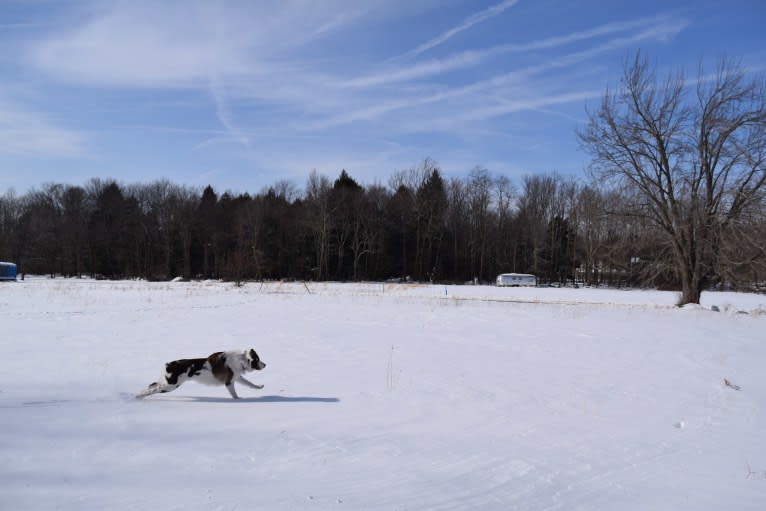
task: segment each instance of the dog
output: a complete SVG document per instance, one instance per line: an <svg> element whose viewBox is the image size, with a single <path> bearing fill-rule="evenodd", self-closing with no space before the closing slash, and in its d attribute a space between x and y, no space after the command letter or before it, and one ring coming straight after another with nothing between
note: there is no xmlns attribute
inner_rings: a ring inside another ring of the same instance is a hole
<svg viewBox="0 0 766 511"><path fill-rule="evenodd" d="M232 398L239 399L234 386L235 381L254 389L262 389L263 385L253 384L241 375L246 372L265 369L266 364L261 361L255 350L249 349L242 352L238 351L216 352L205 358L175 360L166 364L164 376L158 381L152 383L144 390L135 396L140 399L158 393L167 393L176 389L188 380L193 380L206 385L225 385Z"/></svg>

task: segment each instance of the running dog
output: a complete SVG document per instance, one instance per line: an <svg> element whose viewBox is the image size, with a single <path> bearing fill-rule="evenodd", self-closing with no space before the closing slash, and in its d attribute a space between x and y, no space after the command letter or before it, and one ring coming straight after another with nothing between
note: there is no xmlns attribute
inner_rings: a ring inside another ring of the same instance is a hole
<svg viewBox="0 0 766 511"><path fill-rule="evenodd" d="M216 352L205 358L176 360L166 364L164 376L158 381L152 383L135 397L144 398L153 394L170 392L176 389L186 381L191 380L208 385L225 385L232 398L239 399L234 387L235 381L254 389L262 389L263 385L253 384L241 375L246 372L265 369L266 364L261 361L255 350L251 349L242 352L238 351Z"/></svg>

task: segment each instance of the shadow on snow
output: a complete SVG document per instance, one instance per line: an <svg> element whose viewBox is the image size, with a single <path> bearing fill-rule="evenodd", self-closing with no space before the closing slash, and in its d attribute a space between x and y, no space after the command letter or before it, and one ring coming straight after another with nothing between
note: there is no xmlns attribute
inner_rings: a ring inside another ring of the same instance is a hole
<svg viewBox="0 0 766 511"><path fill-rule="evenodd" d="M152 396L146 399L146 401L183 401L213 403L338 403L340 399L333 397L281 396L272 395L268 396L254 397L234 399L230 397L219 397L187 396Z"/></svg>

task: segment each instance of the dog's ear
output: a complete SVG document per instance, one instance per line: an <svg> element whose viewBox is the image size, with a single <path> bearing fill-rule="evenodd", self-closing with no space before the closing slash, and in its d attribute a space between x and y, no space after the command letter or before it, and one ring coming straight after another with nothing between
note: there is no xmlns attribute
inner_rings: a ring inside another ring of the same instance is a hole
<svg viewBox="0 0 766 511"><path fill-rule="evenodd" d="M258 356L254 349L249 349L248 353L249 357L253 360L257 360L258 358Z"/></svg>

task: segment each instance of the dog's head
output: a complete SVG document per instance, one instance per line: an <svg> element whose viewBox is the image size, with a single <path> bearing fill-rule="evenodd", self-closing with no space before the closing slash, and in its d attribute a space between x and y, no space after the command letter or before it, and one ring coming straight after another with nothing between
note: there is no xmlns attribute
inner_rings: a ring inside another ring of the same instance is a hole
<svg viewBox="0 0 766 511"><path fill-rule="evenodd" d="M258 355L254 349L246 350L245 355L250 370L261 370L265 368L266 364L261 361Z"/></svg>

